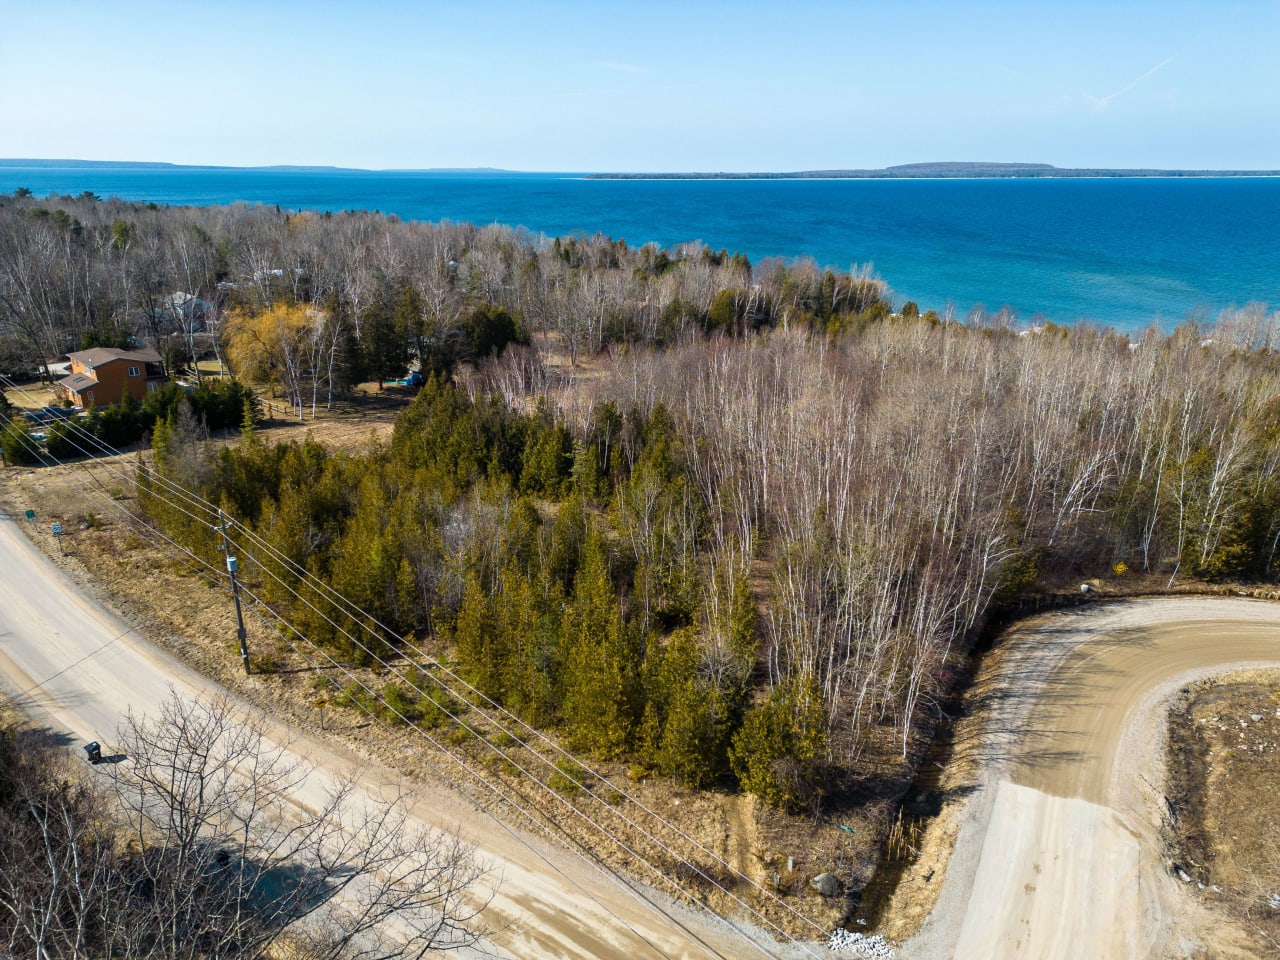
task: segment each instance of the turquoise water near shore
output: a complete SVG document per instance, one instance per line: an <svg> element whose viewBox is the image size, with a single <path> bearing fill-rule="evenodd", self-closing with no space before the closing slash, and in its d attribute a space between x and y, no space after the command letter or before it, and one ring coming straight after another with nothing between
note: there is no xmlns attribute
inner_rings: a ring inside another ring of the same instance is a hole
<svg viewBox="0 0 1280 960"><path fill-rule="evenodd" d="M958 318L980 303L990 312L1007 305L1024 322L1040 316L1067 324L1087 320L1133 332L1157 321L1165 330L1189 316L1212 317L1226 307L1257 301L1280 307L1280 178L882 180L741 180L707 181L588 180L574 174L532 174L263 170L215 168L86 168L0 167L0 193L27 186L38 195L82 193L175 204L221 204L239 200L314 210L368 209L416 220L510 224L548 235L603 233L635 245L652 242L667 246L694 239L759 259L811 257L822 267L872 263L900 303L909 299L942 312L950 302Z"/></svg>

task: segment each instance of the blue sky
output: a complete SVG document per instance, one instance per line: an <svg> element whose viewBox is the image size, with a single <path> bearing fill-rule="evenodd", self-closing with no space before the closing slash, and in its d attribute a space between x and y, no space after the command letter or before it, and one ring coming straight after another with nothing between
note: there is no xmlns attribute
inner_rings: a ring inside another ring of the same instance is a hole
<svg viewBox="0 0 1280 960"><path fill-rule="evenodd" d="M942 159L1039 161L1069 166L1280 169L1280 2L1192 3L879 2L563 2L178 2L0 0L0 155L227 164L329 164L375 168L489 166L528 170L781 170L868 167Z"/></svg>

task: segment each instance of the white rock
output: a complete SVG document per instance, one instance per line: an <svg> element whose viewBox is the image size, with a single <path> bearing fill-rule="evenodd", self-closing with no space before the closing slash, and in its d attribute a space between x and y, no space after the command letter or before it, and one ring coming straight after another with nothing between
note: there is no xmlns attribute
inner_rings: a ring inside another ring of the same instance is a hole
<svg viewBox="0 0 1280 960"><path fill-rule="evenodd" d="M868 936L858 932L851 932L840 928L832 932L828 946L831 951L869 960L887 960L893 956L893 950L880 934Z"/></svg>

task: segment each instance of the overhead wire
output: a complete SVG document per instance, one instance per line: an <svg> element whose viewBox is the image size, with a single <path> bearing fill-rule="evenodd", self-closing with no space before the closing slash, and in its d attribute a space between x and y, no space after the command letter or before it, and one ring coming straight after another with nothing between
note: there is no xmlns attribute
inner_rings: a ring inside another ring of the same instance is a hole
<svg viewBox="0 0 1280 960"><path fill-rule="evenodd" d="M637 937L652 949L654 953L666 960L674 959L642 932L615 913L588 889L571 877L543 852L531 845L501 818L494 814L485 804L481 804L461 783L455 780L450 780L451 786L471 801L472 805L506 832L522 846L556 873L578 890L592 902L606 913L613 916ZM660 905L645 895L644 891L639 890L619 873L600 862L598 858L590 858L580 849L581 844L577 841L577 850L574 845L566 847L585 863L596 869L604 869L621 883L635 896L644 901L664 915L703 946L710 952L717 956L722 956L697 933L688 927ZM167 544L172 554L175 550L186 555L194 561L205 567L204 571L199 570L187 561L183 561L183 557L178 557L179 561L186 563L187 569L206 577L210 572L215 576L225 572L208 562L197 554L165 535L163 531L158 530L124 506L111 498L110 504L141 525L143 529L157 536ZM360 701L356 701L356 707L366 713L371 719L393 735L411 754L427 767L444 777L444 771L425 754L393 731L388 726L376 712ZM540 823L539 819L522 805L501 791L491 782L483 777L476 777L480 782L496 795L501 802L512 806L531 823ZM132 628L111 638L108 642L100 646L74 663L70 664L44 681L60 675L79 665L92 657L131 632L138 632ZM66 463L40 449L31 438L27 438L23 444L46 466L68 466ZM428 735L427 739L439 750L468 772L474 774L457 754L439 741ZM287 622L267 604L254 595L255 607L250 608L251 614L266 623L262 618L262 614L256 610L258 606L270 613L287 626ZM316 669L310 659L304 654L288 639L288 635L276 630L294 650L312 669ZM349 675L349 671L331 657L321 648L308 640L308 644L314 645L317 652L324 653L334 665ZM42 686L38 684L13 696L10 701L19 699ZM561 840L575 842L572 836L561 830ZM380 699L377 693L365 685L361 684L374 699ZM12 421L0 414L0 425L7 425ZM384 701L383 705L389 709L394 709ZM303 636L297 632L293 631L293 636ZM268 623L268 628L274 628ZM397 716L402 716L397 711Z"/></svg>
<svg viewBox="0 0 1280 960"><path fill-rule="evenodd" d="M448 780L450 784L479 810L530 852L604 910L624 925L662 957L671 960L670 956L641 932L610 909L591 892L569 876L543 853L535 848L477 799L458 780ZM325 655L335 667L352 678L376 700L407 723L411 723L374 691L357 678L319 646L292 627L275 609L247 590L254 603L249 609L252 615L283 638L312 669L316 669L312 661L289 640L289 634L282 633L264 619L260 609L275 618L295 636L300 637L319 652ZM582 861L595 868L606 870L632 893L663 913L683 930L717 956L721 955L697 934L617 873L594 857L587 856L572 835L560 830L562 838L573 842L578 848L568 847ZM201 575L225 576L224 571L175 541L110 497L110 504L166 543L172 556L175 549L206 569L198 570L181 557L176 557L190 570ZM445 772L426 755L389 727L379 715L362 702L356 700L353 704L390 733L413 755L444 778ZM515 808L533 824L545 823L524 806L503 792L487 778L478 775L478 780L498 797L500 801ZM462 758L440 741L413 725L417 732L424 734L431 743L468 773L475 774ZM23 443L45 466L68 464L42 450L28 436ZM0 427L13 421L0 414ZM113 643L131 631L127 631L102 646ZM74 664L59 672L65 673ZM87 656L76 663L87 660Z"/></svg>
<svg viewBox="0 0 1280 960"><path fill-rule="evenodd" d="M533 734L572 764L566 771L530 747L528 743L513 735L497 721L481 712L501 733L513 739L571 783L643 835L718 889L765 925L775 930L786 939L798 943L785 931L769 920L694 863L630 818L622 814L607 800L597 795L590 785L574 775L575 768L580 768L623 799L629 800L645 813L754 888L768 900L780 905L825 937L825 931L811 920L734 868L716 854L688 836L685 832L656 813L554 743L450 670L433 657L431 662L476 697L480 697L495 707L497 711ZM352 608L341 612L361 629L378 639L383 639L368 625L370 621L380 624L389 635L419 652L423 652L407 642L401 637L307 571L302 571L309 579L343 605ZM299 600L354 643L358 644L367 655L373 656L372 652L354 637L258 559L254 558L260 568ZM162 479L164 486L183 498L189 504L212 514L216 509L212 504L175 483L153 469L148 471L150 476ZM300 569L297 564L243 524L232 518L232 522L265 550L296 569ZM197 516L187 509L152 490L150 495L199 523L210 523L210 518ZM102 451L118 455L118 452L71 421L71 428L85 435ZM458 696L456 692L433 673L427 673L432 681L441 689L452 696ZM509 762L514 762L500 749L481 736L480 740ZM422 695L427 692L403 674L397 675ZM546 788L534 774L521 768L524 773ZM388 669L396 669L379 657L379 663ZM89 453L81 445L71 444L79 451ZM479 733L467 727L471 733L479 738ZM125 475L116 470L117 475Z"/></svg>
<svg viewBox="0 0 1280 960"><path fill-rule="evenodd" d="M502 801L515 807L532 822L537 823L541 820L525 807L499 791L494 786L485 776L479 775L460 757L441 742L427 733L409 718L405 717L387 703L384 698L344 667L318 644L308 638L269 604L250 590L242 587L243 592L247 593L254 602L254 607L249 608L256 612L258 608L267 612L278 621L285 628L284 632L277 631L295 651L310 665L310 659L301 653L289 639L290 635L298 637L304 640L314 649L326 657L330 662L347 676L355 680L361 688L376 700L380 701L385 708L390 710L428 740L439 750L443 752L468 773L474 775L491 790L496 792ZM683 896L688 896L688 892L672 879L668 875L629 846L622 840L597 821L593 820L569 803L552 788L545 784L529 771L507 756L503 750L476 730L457 715L442 707L442 712L446 713L456 724L464 729L506 760L536 784L541 787L563 803L580 818L602 835L640 862L645 864L659 879L671 885L676 892ZM180 550L215 574L220 575L224 572L209 563L182 545L177 543L116 501L112 498L108 501L117 509L152 532L158 535L172 547ZM767 926L774 927L787 939L791 939L781 928L777 928L766 918L752 910L748 905L739 900L738 902ZM727 923L723 918L719 918L732 930L754 947L763 951L762 947L731 923ZM160 501L180 511L192 519L202 520L181 506L163 497L158 497ZM380 725L387 726L376 713L368 709L366 705L357 701L355 705L359 707ZM35 455L48 463L62 464L62 461L36 448ZM609 869L610 873L625 883L625 879L593 857L586 860L599 868ZM416 756L433 769L439 769L419 751L409 748ZM353 642L358 644L364 652L371 656L376 656L362 644L348 633L344 632ZM378 662L387 669L394 671L395 667L379 657ZM627 883L628 888L636 895L649 900L644 894ZM510 832L510 829L489 811L485 810L488 815ZM670 918L693 936L697 936L679 921L667 914ZM685 862L679 854L667 847L667 852L672 854L678 860ZM565 833L561 827L559 832L580 846L580 841L573 840L572 836ZM473 798L467 797L481 809L486 809ZM630 928L641 938L649 942L640 932ZM661 841L647 834L653 841L661 846ZM719 917L704 904L700 904L703 908ZM706 877L714 885L721 886L711 878ZM588 892L584 891L592 900L597 899ZM454 693L444 686L444 690L452 695ZM650 944L656 951L661 952L655 945ZM330 621L336 629L343 629ZM651 905L663 909L650 900ZM791 940L795 944L804 946L797 941ZM732 897L735 895L726 890L727 894ZM77 445L72 444L78 449L84 450ZM87 467L87 462L79 465ZM771 955L765 952L766 957ZM710 949L709 945L703 944ZM99 480L98 485L102 486ZM419 689L419 692L426 692ZM554 869L559 870L552 865Z"/></svg>
<svg viewBox="0 0 1280 960"><path fill-rule="evenodd" d="M575 815L586 822L668 882L672 882L664 873L596 820L589 817L552 787L515 760L506 750L484 735L460 715L437 703L436 707L448 716L452 721L526 776ZM626 824L699 875L705 881L723 893L764 925L774 930L784 938L798 944L788 933L740 898L704 870L620 811L605 804L607 808ZM299 595L300 599L338 630L363 653L384 669L393 672L420 693L427 693L409 679L407 670L402 671L370 649L358 639L337 624ZM557 770L566 779L590 793L594 800L606 803L578 779L562 770ZM242 591L249 593L259 604L264 602L242 586ZM281 618L282 622L301 635L291 624ZM534 756L547 761L534 751ZM319 647L313 641L307 640L314 646Z"/></svg>
<svg viewBox="0 0 1280 960"><path fill-rule="evenodd" d="M342 611L357 627L376 636L371 624L380 627L386 635L414 652L424 655L432 666L467 690L472 697L481 699L502 716L572 764L567 771L556 767L557 771L595 799L610 806L605 798L599 797L588 783L575 777L572 771L578 766L591 775L595 782L631 803L763 895L825 936L825 930L740 871L640 800L577 758L551 739L454 672L449 667L348 600L311 572L301 567L239 521L232 518L231 523L237 528L296 571L306 581L337 600L351 605L352 609ZM259 567L301 602L326 620L350 639L355 639L295 589L259 560ZM428 675L442 690L457 695L433 671ZM554 766L553 761L532 750L528 742L516 737L521 746L527 747L545 762ZM501 732L511 736L508 730L495 722Z"/></svg>
<svg viewBox="0 0 1280 960"><path fill-rule="evenodd" d="M282 563L283 567L296 573L302 581L312 585L362 631L383 642L389 637L417 653L424 655L435 670L425 673L437 687L451 696L458 696L457 691L450 687L437 675L437 671L443 673L469 693L472 699L481 698L496 712L531 735L554 753L569 761L568 769L561 768L482 710L480 714L502 734L512 739L577 787L605 806L607 810L688 867L764 924L795 944L801 944L692 862L630 818L622 814L604 798L598 796L586 779L575 776L575 770L580 769L591 776L594 782L608 788L614 794L631 803L645 814L668 829L702 854L719 864L759 893L768 901L776 904L824 937L827 932L812 920L741 872L685 832L569 753L541 732L479 690L440 662L349 600L295 561L236 518L227 517L230 526L250 540L261 550ZM211 518L220 512L213 504L139 460L139 470L145 472L149 480L160 482L160 486L192 507L209 515L201 517L152 489L149 493L163 503L200 523L211 523ZM387 670L398 670L381 657L377 657L348 630L341 626L257 557L247 554L245 559L252 559L262 571L368 655L375 658ZM71 424L69 429L77 432L104 454L118 456L119 452L73 421L65 421ZM457 717L452 718L509 763L515 763L501 748L490 742ZM422 695L428 692L410 680L407 675L397 672L397 676ZM521 767L521 771L546 789L550 789L533 774ZM89 455L93 454L81 445L73 443L73 447ZM380 627L386 636L379 636L373 625ZM267 604L255 595L255 600L271 610ZM604 830L600 825L588 820L598 829ZM242 543L236 552L244 553ZM289 629L297 630L292 624L287 624ZM570 805L581 816L581 812Z"/></svg>
<svg viewBox="0 0 1280 960"><path fill-rule="evenodd" d="M500 790L489 778L481 776L466 762L465 758L419 725L418 721L404 714L320 645L290 627L287 631L278 633L287 645L317 674L322 674L323 668L316 665L314 660L294 643L294 638L299 638L356 686L376 700L406 726L420 735L467 773L474 776L502 802L512 807L531 823L551 830L575 849L579 856L596 868L606 870L633 893L658 909L714 953L713 948L634 886L623 876L593 856L586 856L586 849L580 840L560 825L536 815L529 807ZM442 776L445 772L414 746L381 715L355 699L353 703L415 757ZM513 836L518 836L511 827L490 811L455 780L450 784ZM288 626L278 613L250 591L244 591L255 601L249 612L266 624L261 611L265 611ZM596 824L597 830L624 850L632 853L624 842ZM659 879L672 883L662 872L636 854L637 859L651 868ZM595 897L579 885L575 884L595 902L616 918L621 920ZM640 932L631 927L633 932L661 954L666 954ZM545 860L560 876L567 876L550 861ZM673 888L680 894L687 893L672 882ZM766 957L771 955L761 949Z"/></svg>

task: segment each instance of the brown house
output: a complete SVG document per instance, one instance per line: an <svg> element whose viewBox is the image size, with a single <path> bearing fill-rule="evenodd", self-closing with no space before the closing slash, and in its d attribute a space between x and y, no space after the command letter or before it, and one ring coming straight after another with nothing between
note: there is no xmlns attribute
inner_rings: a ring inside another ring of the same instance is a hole
<svg viewBox="0 0 1280 960"><path fill-rule="evenodd" d="M96 348L68 354L71 373L55 384L56 395L71 402L74 406L87 409L95 405L113 404L121 401L126 390L139 400L166 381L159 354L148 348L125 350L110 348Z"/></svg>

